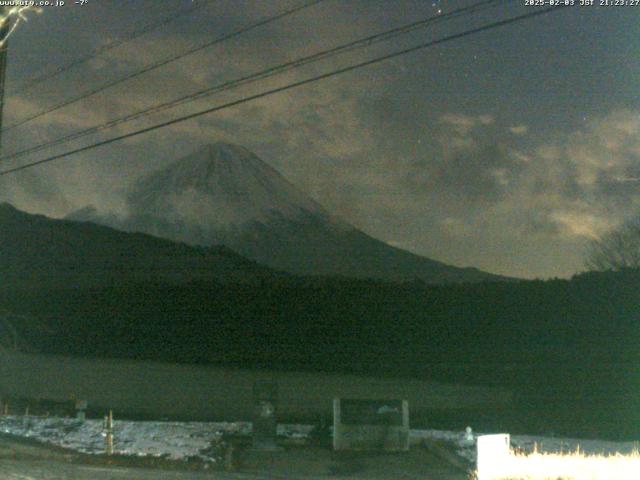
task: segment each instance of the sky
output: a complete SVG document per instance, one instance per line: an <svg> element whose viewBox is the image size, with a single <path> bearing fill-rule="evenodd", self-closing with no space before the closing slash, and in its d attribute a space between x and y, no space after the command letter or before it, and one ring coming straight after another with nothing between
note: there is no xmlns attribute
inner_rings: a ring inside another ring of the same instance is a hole
<svg viewBox="0 0 640 480"><path fill-rule="evenodd" d="M393 245L444 262L522 278L568 277L583 270L587 244L640 213L640 156L640 6L591 6L565 9L452 41L370 66L0 178L0 198L24 210L58 218L90 204L107 214L123 212L127 190L140 175L157 169L210 143L223 140L248 148L327 209L371 235ZM197 10L29 89L24 83L92 53L97 48L205 0L88 0L83 6L44 7L41 13L29 12L9 41L3 128L102 85L296 5L303 0L211 0ZM438 0L325 0L297 13L201 51L1 134L3 153L8 154L235 78L426 17L437 17L475 2ZM522 1L506 2L466 17L436 23L406 35L279 75L273 78L131 122L99 134L18 159L0 161L3 168L19 165L311 76L533 10Z"/></svg>

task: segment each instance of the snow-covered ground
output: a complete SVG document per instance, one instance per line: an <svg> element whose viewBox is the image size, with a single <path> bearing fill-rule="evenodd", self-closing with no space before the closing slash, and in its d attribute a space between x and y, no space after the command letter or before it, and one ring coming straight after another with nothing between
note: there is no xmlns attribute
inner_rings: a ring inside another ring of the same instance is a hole
<svg viewBox="0 0 640 480"><path fill-rule="evenodd" d="M639 442L619 442L565 438L519 435L510 435L511 447L526 453L533 452L535 448L539 453L563 453L574 452L578 449L585 454L601 454L608 455L617 453L628 454L639 449ZM436 430L411 430L412 443L416 443L423 439L441 440L450 442L456 445L457 453L472 462L476 463L476 452L475 439L480 435L491 433L509 433L507 432L497 432L473 433L473 440L469 442L464 432Z"/></svg>
<svg viewBox="0 0 640 480"><path fill-rule="evenodd" d="M221 422L164 422L114 421L113 435L114 453L126 455L164 457L177 460L193 457L213 461L214 457L208 451L212 442L224 432L248 436L251 432L251 424L244 422L229 423ZM51 417L47 418L31 417L6 416L0 418L0 432L33 439L79 452L91 454L102 454L106 452L106 437L103 420L86 420L82 422L74 419ZM278 434L290 437L307 436L312 427L300 425L278 425Z"/></svg>
<svg viewBox="0 0 640 480"><path fill-rule="evenodd" d="M220 422L152 422L115 420L113 433L114 453L127 455L165 457L176 460L192 458L215 461L210 449L212 442L224 432L246 435L251 434L251 424L247 422L228 423ZM58 446L89 454L105 454L106 444L102 420L88 420L81 422L74 419L6 416L0 418L0 432L31 438ZM582 452L589 454L628 454L638 448L638 442L617 442L515 435L510 437L512 446L525 452L532 452L536 444L538 452L574 452L579 447ZM474 464L476 459L475 441L468 438L463 431L423 430L411 430L411 442L416 445L424 439L448 441L457 446L458 453ZM309 425L278 425L278 434L288 437L306 437L313 427Z"/></svg>

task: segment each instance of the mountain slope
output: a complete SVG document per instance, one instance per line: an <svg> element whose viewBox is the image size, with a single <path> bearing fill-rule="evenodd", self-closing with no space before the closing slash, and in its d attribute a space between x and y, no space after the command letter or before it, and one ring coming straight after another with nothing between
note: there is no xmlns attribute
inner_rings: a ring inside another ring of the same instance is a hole
<svg viewBox="0 0 640 480"><path fill-rule="evenodd" d="M195 245L225 245L242 255L269 266L296 274L311 275L342 275L351 277L390 280L422 280L429 283L472 282L505 279L473 268L458 268L395 248L373 238L329 213L256 156L243 147L217 142L138 180L129 196L129 216L120 222L100 217L91 211L77 212L75 218L107 224L130 231L138 231Z"/></svg>
<svg viewBox="0 0 640 480"><path fill-rule="evenodd" d="M97 286L114 283L149 281L167 281L180 283L194 280L241 281L280 275L267 268L246 259L223 247L210 248L194 247L152 237L148 235L128 233L97 225L66 220L54 220L43 216L24 213L5 203L0 205L0 275L2 287L42 287Z"/></svg>

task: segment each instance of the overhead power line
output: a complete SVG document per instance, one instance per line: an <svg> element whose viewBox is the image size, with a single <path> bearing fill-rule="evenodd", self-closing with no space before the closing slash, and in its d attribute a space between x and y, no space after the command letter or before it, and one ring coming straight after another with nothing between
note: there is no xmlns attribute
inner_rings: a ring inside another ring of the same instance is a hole
<svg viewBox="0 0 640 480"><path fill-rule="evenodd" d="M16 167L0 171L0 176L6 175L51 162L113 143L141 135L176 124L252 101L340 75L349 72L434 46L459 39L546 14L568 8L568 6L563 5L555 7L549 7L534 11L507 19L493 22L489 24L447 36L365 61L341 68L283 86L271 89L243 98L164 122L69 151Z"/></svg>
<svg viewBox="0 0 640 480"><path fill-rule="evenodd" d="M429 17L366 37L349 42L336 47L309 55L232 80L211 87L179 98L171 101L162 103L92 127L76 132L0 157L0 162L17 158L109 129L122 124L157 113L225 91L266 79L279 74L344 53L350 52L382 42L433 24L445 22L455 18L475 13L502 3L509 3L515 0L484 0L470 6L454 10L443 15Z"/></svg>
<svg viewBox="0 0 640 480"><path fill-rule="evenodd" d="M91 52L51 71L31 78L22 83L19 87L10 90L10 94L17 94L29 89L36 85L52 79L78 66L88 62L109 51L127 44L144 35L165 26L206 6L214 0L201 0L189 9L182 8L157 22L145 25L120 38L115 39L99 46Z"/></svg>
<svg viewBox="0 0 640 480"><path fill-rule="evenodd" d="M2 130L4 132L10 131L34 120L81 101L113 87L133 79L181 59L223 42L244 34L255 29L286 17L325 1L326 0L311 0L270 17L264 19L246 26L201 45L192 48L184 52L154 63L150 65L125 76L110 82L74 98L65 101L38 113L34 114L7 127Z"/></svg>

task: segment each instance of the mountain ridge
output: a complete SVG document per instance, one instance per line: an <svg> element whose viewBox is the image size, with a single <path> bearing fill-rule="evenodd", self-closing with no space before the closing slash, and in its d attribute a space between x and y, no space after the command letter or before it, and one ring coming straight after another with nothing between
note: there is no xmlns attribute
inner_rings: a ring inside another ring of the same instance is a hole
<svg viewBox="0 0 640 480"><path fill-rule="evenodd" d="M23 212L7 203L1 203L0 208L0 271L3 285L21 286L101 286L126 282L155 281L177 283L201 280L223 282L238 281L253 281L259 278L277 277L286 275L245 259L225 246L211 247L195 247L142 233L123 232L106 226L85 222L51 219L42 215L34 215Z"/></svg>

